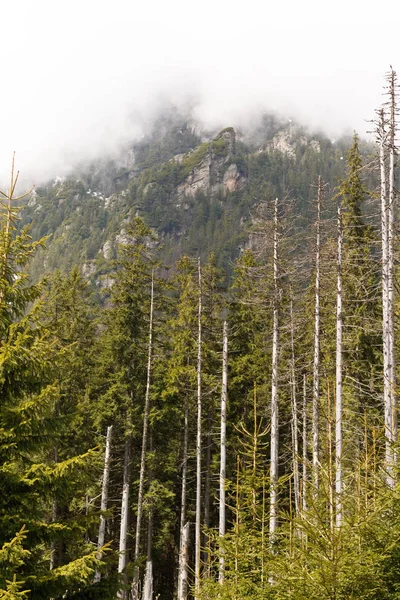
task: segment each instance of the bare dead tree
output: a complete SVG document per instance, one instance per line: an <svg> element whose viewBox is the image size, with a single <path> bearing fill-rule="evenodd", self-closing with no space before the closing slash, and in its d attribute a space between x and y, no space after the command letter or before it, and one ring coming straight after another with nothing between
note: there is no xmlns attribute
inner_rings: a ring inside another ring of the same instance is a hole
<svg viewBox="0 0 400 600"><path fill-rule="evenodd" d="M118 573L123 573L126 567L127 561L127 550L128 528L129 506L129 493L131 473L131 435L128 434L125 443L123 477L123 484L121 506L121 519L120 528L119 551ZM126 600L126 592L124 589L120 589L118 593L118 598L122 600Z"/></svg>
<svg viewBox="0 0 400 600"><path fill-rule="evenodd" d="M299 452L298 429L298 414L297 401L296 378L295 356L294 335L293 297L292 291L291 289L290 300L290 314L291 336L291 389L292 411L292 453L293 475L295 506L296 515L298 515L300 511L300 490L299 467Z"/></svg>
<svg viewBox="0 0 400 600"><path fill-rule="evenodd" d="M199 295L198 304L198 349L197 372L197 427L196 450L196 510L195 533L195 598L198 598L200 589L201 552L201 478L202 424L202 375L201 371L202 367L202 279L200 257L198 260L198 291Z"/></svg>
<svg viewBox="0 0 400 600"><path fill-rule="evenodd" d="M312 417L312 463L313 467L312 472L313 484L316 491L318 489L319 481L319 374L320 352L320 264L321 242L321 235L320 231L321 225L321 209L323 190L323 184L320 176L318 180L317 205L316 238L315 271L315 298L314 321L314 347L313 370L313 394Z"/></svg>
<svg viewBox="0 0 400 600"><path fill-rule="evenodd" d="M278 199L276 197L274 207L274 235L273 258L273 279L274 283L273 302L273 336L272 359L272 376L271 399L271 448L270 471L270 517L269 521L270 541L273 542L277 525L278 472L278 466L279 452L278 448L279 440L278 389L279 344L279 276L278 253Z"/></svg>
<svg viewBox="0 0 400 600"><path fill-rule="evenodd" d="M394 249L395 239L394 230L396 190L395 183L396 141L397 93L397 75L391 66L387 79L388 83L389 105L389 126L388 145L389 163L388 216L388 266L387 270L388 284L388 333L389 355L390 383L391 405L391 436L393 460L393 473L395 468L396 458L395 446L398 436L397 413L396 372L395 341L394 312L394 295L395 291L394 280ZM392 486L395 484L393 478Z"/></svg>
<svg viewBox="0 0 400 600"><path fill-rule="evenodd" d="M225 490L226 468L226 435L227 413L227 391L228 369L228 326L226 321L224 321L223 332L223 354L222 377L221 408L221 421L220 444L220 472L219 517L219 535L221 542L225 536L226 522L226 509ZM219 583L223 584L224 580L225 564L225 559L223 545L223 541L220 545L219 572Z"/></svg>
<svg viewBox="0 0 400 600"><path fill-rule="evenodd" d="M336 464L335 479L336 527L341 527L343 518L342 507L342 454L343 450L342 429L342 346L343 331L342 300L342 261L343 231L341 209L339 205L338 209L337 230L337 294L336 327L336 385L335 432L335 466Z"/></svg>
<svg viewBox="0 0 400 600"><path fill-rule="evenodd" d="M133 600L137 600L139 596L138 585L139 587L139 569L137 563L140 551L141 524L143 508L145 474L148 432L149 426L150 396L151 373L152 365L153 339L153 324L154 302L154 272L153 270L151 281L150 311L149 328L148 349L147 372L145 399L143 422L142 442L140 468L138 498L135 541L134 556L134 573L131 594Z"/></svg>
<svg viewBox="0 0 400 600"><path fill-rule="evenodd" d="M107 427L105 453L102 485L101 502L101 509L100 522L98 536L98 551L97 558L101 559L102 554L101 549L104 545L105 537L106 522L105 511L107 510L108 498L109 479L111 459L111 447L112 433L113 425ZM95 575L94 582L99 582L101 578L101 574L98 568Z"/></svg>

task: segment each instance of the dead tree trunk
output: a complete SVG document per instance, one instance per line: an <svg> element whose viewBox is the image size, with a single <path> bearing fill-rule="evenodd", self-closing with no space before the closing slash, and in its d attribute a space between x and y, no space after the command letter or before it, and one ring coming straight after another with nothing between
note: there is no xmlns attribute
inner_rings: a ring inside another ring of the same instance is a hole
<svg viewBox="0 0 400 600"><path fill-rule="evenodd" d="M189 550L189 522L187 522L182 529L181 537L180 554L179 578L178 581L178 600L187 600L188 580L188 572Z"/></svg>
<svg viewBox="0 0 400 600"><path fill-rule="evenodd" d="M227 413L227 389L228 367L228 328L226 320L223 329L223 354L222 377L221 410L220 454L220 478L219 511L219 528L220 546L219 569L219 583L223 584L224 580L225 564L225 560L223 544L223 540L225 535L226 521L225 489L226 469L226 435Z"/></svg>
<svg viewBox="0 0 400 600"><path fill-rule="evenodd" d="M379 120L378 131L380 152L379 156L380 160L380 183L381 205L381 232L382 254L382 328L383 350L384 417L385 427L385 464L387 471L387 479L388 485L393 486L393 481L391 476L392 462L392 420L391 378L390 357L389 326L389 284L388 267L389 263L388 244L388 208L387 189L386 166L386 141L387 135L385 127L386 123L385 115L383 108L379 112Z"/></svg>
<svg viewBox="0 0 400 600"><path fill-rule="evenodd" d="M186 523L186 507L187 485L187 473L188 451L189 419L189 401L187 395L185 401L184 426L183 455L182 474L181 497L180 530L180 549L179 560L178 583L178 595L177 600L186 600L187 594L187 582L188 538L188 523Z"/></svg>
<svg viewBox="0 0 400 600"><path fill-rule="evenodd" d="M279 428L278 405L278 374L279 352L279 316L278 312L279 296L278 245L278 200L276 197L274 211L274 234L273 267L274 295L273 302L273 336L272 359L272 377L271 400L271 449L270 472L270 518L269 522L270 540L273 544L277 523L278 461L279 456L278 445Z"/></svg>
<svg viewBox="0 0 400 600"><path fill-rule="evenodd" d="M321 238L320 234L321 220L321 209L323 189L322 179L319 176L318 181L317 206L316 237L315 276L315 298L314 343L313 376L313 399L312 422L312 477L315 490L318 490L319 480L319 373L320 351L320 258Z"/></svg>
<svg viewBox="0 0 400 600"><path fill-rule="evenodd" d="M106 518L104 513L107 509L108 499L108 492L111 456L112 425L107 428L105 452L101 500L101 509L100 522L98 536L98 551L97 558L101 558L102 555L101 550L104 544L105 538ZM94 580L95 583L100 581L101 577L100 571L97 568Z"/></svg>
<svg viewBox="0 0 400 600"><path fill-rule="evenodd" d="M336 399L335 420L336 424L335 431L335 450L336 464L335 487L336 517L336 527L341 527L343 518L342 499L342 454L343 450L342 435L342 344L343 330L342 307L342 258L343 232L341 210L339 206L338 211L337 257L337 303L336 326Z"/></svg>
<svg viewBox="0 0 400 600"><path fill-rule="evenodd" d="M308 461L307 448L308 439L307 432L307 394L306 379L306 375L304 372L303 377L303 421L302 442L303 446L302 461L303 461L302 468L302 508L303 512L307 512L307 476L308 478L307 469L307 459Z"/></svg>
<svg viewBox="0 0 400 600"><path fill-rule="evenodd" d="M143 589L142 600L152 600L153 596L153 573L152 550L153 519L153 512L152 501L151 499L148 511L148 518L147 541L147 556ZM149 447L151 453L152 451L152 437L150 433L150 440ZM149 476L150 484L152 479L152 470L150 470Z"/></svg>
<svg viewBox="0 0 400 600"><path fill-rule="evenodd" d="M201 550L201 478L202 424L202 379L201 375L202 361L202 281L200 257L198 260L198 282L199 290L198 313L198 350L197 373L197 427L196 450L196 510L195 533L195 597L198 598L200 589Z"/></svg>
<svg viewBox="0 0 400 600"><path fill-rule="evenodd" d="M396 148L395 144L396 130L396 115L397 111L396 100L397 76L395 71L391 68L388 78L389 88L390 119L389 124L389 187L388 210L388 316L389 334L388 338L389 344L390 381L391 403L391 412L392 420L391 427L393 471L393 481L392 486L394 486L394 475L396 459L396 453L395 446L398 437L397 414L396 373L395 344L394 315L394 227L395 213L394 215L395 203L395 164Z"/></svg>
<svg viewBox="0 0 400 600"><path fill-rule="evenodd" d="M203 578L210 575L210 558L209 537L207 532L210 525L210 506L211 484L211 453L212 447L211 424L211 412L209 407L207 416L206 447L205 472L204 483L204 525L205 531L203 535Z"/></svg>
<svg viewBox="0 0 400 600"><path fill-rule="evenodd" d="M290 305L291 327L291 388L292 410L292 452L293 474L295 505L295 511L297 516L300 511L300 491L299 468L299 454L298 431L298 412L297 405L296 382L295 357L294 340L294 327L293 302L292 290L291 292Z"/></svg>
<svg viewBox="0 0 400 600"><path fill-rule="evenodd" d="M128 527L129 505L129 495L131 468L130 458L131 450L131 436L129 435L126 440L125 445L124 460L123 485L121 507L121 520L120 529L119 554L118 573L123 573L127 563L127 549ZM125 590L120 590L117 597L122 600L126 600L126 594Z"/></svg>
<svg viewBox="0 0 400 600"><path fill-rule="evenodd" d="M143 507L145 472L149 421L150 401L150 389L152 361L153 339L153 324L154 302L154 272L152 272L151 288L150 309L148 348L147 375L143 423L142 442L139 481L137 513L134 558L135 565L134 568L134 575L131 593L133 600L138 599L139 571L137 563L140 551L141 523Z"/></svg>

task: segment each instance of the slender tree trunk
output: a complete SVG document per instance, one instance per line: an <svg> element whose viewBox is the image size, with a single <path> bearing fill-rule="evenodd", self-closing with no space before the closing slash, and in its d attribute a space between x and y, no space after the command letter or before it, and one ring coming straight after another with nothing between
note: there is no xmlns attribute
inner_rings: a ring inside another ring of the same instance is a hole
<svg viewBox="0 0 400 600"><path fill-rule="evenodd" d="M211 448L212 444L211 431L211 416L210 409L208 409L207 420L206 447L206 460L205 469L204 492L204 527L206 531L203 536L204 541L203 544L203 579L205 576L210 577L210 558L209 537L207 532L210 525L210 506L211 484Z"/></svg>
<svg viewBox="0 0 400 600"><path fill-rule="evenodd" d="M389 344L390 382L392 423L391 424L391 433L393 448L393 487L394 485L394 475L396 459L396 453L395 446L398 437L397 414L396 373L395 346L394 317L394 222L395 216L394 212L395 206L395 158L396 150L395 146L396 126L396 97L397 77L395 72L392 68L389 74L390 117L389 132L389 191L388 214L388 310Z"/></svg>
<svg viewBox="0 0 400 600"><path fill-rule="evenodd" d="M198 260L198 281L199 291L198 314L198 350L197 373L197 428L196 451L196 510L195 533L195 598L198 598L200 589L201 550L201 456L202 446L201 442L202 430L202 391L201 387L202 381L201 375L202 359L202 282L200 257Z"/></svg>
<svg viewBox="0 0 400 600"><path fill-rule="evenodd" d="M279 301L278 296L279 292L278 287L278 279L279 275L278 270L278 200L276 197L274 212L274 240L273 263L274 292L273 307L273 337L272 360L272 378L271 401L271 452L270 475L270 519L269 526L271 543L273 543L277 524L277 498L278 476L278 459L279 455L278 446L279 427L278 408L278 372L279 350L279 324L278 305Z"/></svg>
<svg viewBox="0 0 400 600"><path fill-rule="evenodd" d="M131 436L129 435L126 440L125 445L124 460L123 483L121 510L120 538L119 543L119 554L118 573L123 573L127 563L127 549L128 527L129 505L129 493L131 469L130 457L131 451ZM117 597L122 600L126 600L126 593L124 590L120 590Z"/></svg>
<svg viewBox="0 0 400 600"><path fill-rule="evenodd" d="M342 308L342 258L343 232L341 210L339 206L338 211L338 229L337 252L337 303L336 326L336 396L335 419L336 426L335 429L335 451L336 465L335 488L336 512L336 527L341 527L343 518L342 501L342 454L343 450L342 435L342 345L343 331Z"/></svg>
<svg viewBox="0 0 400 600"><path fill-rule="evenodd" d="M137 564L139 557L140 549L141 523L143 508L145 473L147 445L149 422L150 400L150 392L153 344L153 324L154 302L154 273L152 271L149 327L148 350L147 374L144 411L141 455L140 468L138 498L135 541L134 558L135 565L134 568L134 575L131 593L133 600L137 600L139 595L138 591L139 579L139 568Z"/></svg>
<svg viewBox="0 0 400 600"><path fill-rule="evenodd" d="M227 413L227 389L228 367L228 328L226 320L223 329L223 354L222 377L221 410L220 457L220 478L219 511L219 529L220 545L219 572L219 583L223 584L224 580L225 562L223 543L223 539L225 535L226 521L225 489L226 469L226 435Z"/></svg>
<svg viewBox="0 0 400 600"><path fill-rule="evenodd" d="M237 463L235 499L235 509L236 511L234 528L235 540L234 572L235 594L233 599L238 600L237 592L238 588L239 568L239 538L240 516L241 512L240 497L239 485L240 481L240 458L237 454Z"/></svg>
<svg viewBox="0 0 400 600"><path fill-rule="evenodd" d="M100 522L98 536L98 551L97 558L101 558L102 555L101 550L104 544L105 539L106 519L104 514L107 509L108 499L109 476L110 472L111 454L112 425L107 427L105 453L101 500L101 509ZM97 568L94 580L95 583L100 581L101 577L100 571Z"/></svg>
<svg viewBox="0 0 400 600"><path fill-rule="evenodd" d="M380 167L381 217L382 264L382 328L383 350L384 408L385 436L385 464L387 471L387 479L388 485L393 486L393 479L391 475L392 465L392 421L391 379L390 356L389 327L389 288L388 267L389 263L388 256L388 208L387 191L386 168L386 140L387 134L385 128L385 115L382 108L379 114L379 127L378 131L380 147Z"/></svg>
<svg viewBox="0 0 400 600"><path fill-rule="evenodd" d="M328 467L329 502L329 518L330 528L332 539L334 534L335 518L335 493L333 455L332 410L330 388L330 382L328 377L327 382L327 445ZM334 544L331 544L332 548L331 552L332 560L334 556Z"/></svg>
<svg viewBox="0 0 400 600"><path fill-rule="evenodd" d="M182 474L181 499L180 528L180 548L179 561L178 584L178 596L177 600L185 600L187 596L187 584L188 552L188 543L189 539L188 535L189 525L186 521L186 507L187 485L187 469L188 455L189 413L189 403L187 395L185 401L184 426L183 457Z"/></svg>
<svg viewBox="0 0 400 600"><path fill-rule="evenodd" d="M178 591L178 600L187 600L188 580L188 573L189 551L189 522L187 522L182 528L180 548L180 564L179 568Z"/></svg>
<svg viewBox="0 0 400 600"><path fill-rule="evenodd" d="M145 573L143 589L142 600L152 600L153 596L153 574L152 551L153 518L152 500L149 507L148 516L147 543L147 556ZM150 433L150 441L149 445L150 449L150 453L152 450L152 437ZM152 471L150 471L149 476L150 483L152 479Z"/></svg>
<svg viewBox="0 0 400 600"><path fill-rule="evenodd" d="M313 371L313 399L312 422L312 477L315 490L318 490L319 480L319 373L320 351L320 253L321 241L320 237L321 217L321 209L323 189L323 184L320 176L318 180L317 207L316 239L315 274L315 310L314 333L314 348Z"/></svg>
<svg viewBox="0 0 400 600"><path fill-rule="evenodd" d="M144 583L142 596L142 600L152 600L153 596L153 564L151 559L147 559L146 564Z"/></svg>
<svg viewBox="0 0 400 600"><path fill-rule="evenodd" d="M302 437L303 449L302 462L303 460L302 469L302 509L304 513L307 511L307 462L308 458L307 453L307 444L308 440L307 431L307 399L306 376L304 372L303 377L303 426Z"/></svg>
<svg viewBox="0 0 400 600"><path fill-rule="evenodd" d="M300 511L300 491L299 468L299 454L298 431L298 412L297 405L296 384L295 361L294 336L293 298L291 289L290 307L291 323L291 385L292 407L292 436L293 446L292 451L293 473L295 508L296 515L298 515Z"/></svg>

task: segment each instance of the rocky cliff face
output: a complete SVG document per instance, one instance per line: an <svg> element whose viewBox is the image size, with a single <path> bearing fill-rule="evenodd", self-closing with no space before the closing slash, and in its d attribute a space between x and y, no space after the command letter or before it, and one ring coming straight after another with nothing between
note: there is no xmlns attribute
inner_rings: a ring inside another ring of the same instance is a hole
<svg viewBox="0 0 400 600"><path fill-rule="evenodd" d="M298 127L290 125L289 127L275 134L272 139L265 146L262 150L271 151L277 151L283 153L291 158L295 159L296 155L296 149L308 147L316 152L320 152L320 144L318 140L314 139L310 139L306 136L301 134L301 131Z"/></svg>
<svg viewBox="0 0 400 600"><path fill-rule="evenodd" d="M177 188L177 195L180 202L185 197L194 197L199 191L213 195L220 193L224 195L240 190L243 186L246 180L245 176L240 173L238 166L235 162L236 152L236 134L232 127L223 131L213 140L209 144L204 156L199 163L195 165L187 176ZM180 162L186 160L179 157Z"/></svg>

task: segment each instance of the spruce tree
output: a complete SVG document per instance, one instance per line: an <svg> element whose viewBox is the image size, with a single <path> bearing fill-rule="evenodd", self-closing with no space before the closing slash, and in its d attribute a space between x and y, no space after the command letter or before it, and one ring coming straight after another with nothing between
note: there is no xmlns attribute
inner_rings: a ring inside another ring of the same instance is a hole
<svg viewBox="0 0 400 600"><path fill-rule="evenodd" d="M84 539L87 523L76 512L67 519L60 515L52 519L52 506L55 496L65 500L71 496L82 499L92 479L91 470L96 454L92 451L76 454L60 461L54 461L53 449L60 423L57 407L61 399L59 382L55 380L52 368L57 352L56 343L50 327L42 323L42 286L31 284L27 269L31 258L45 240L33 241L26 228L18 231L17 224L19 210L14 205L17 200L15 193L18 177L12 169L10 190L2 195L0 234L0 384L2 400L0 410L0 487L8 492L2 495L0 503L0 544L3 548L0 575L0 589L5 597L11 597L15 589L15 597L55 598L77 589L90 588L96 566L101 564L93 552L89 552ZM50 553L52 543L57 537L68 550L61 563L51 570Z"/></svg>

